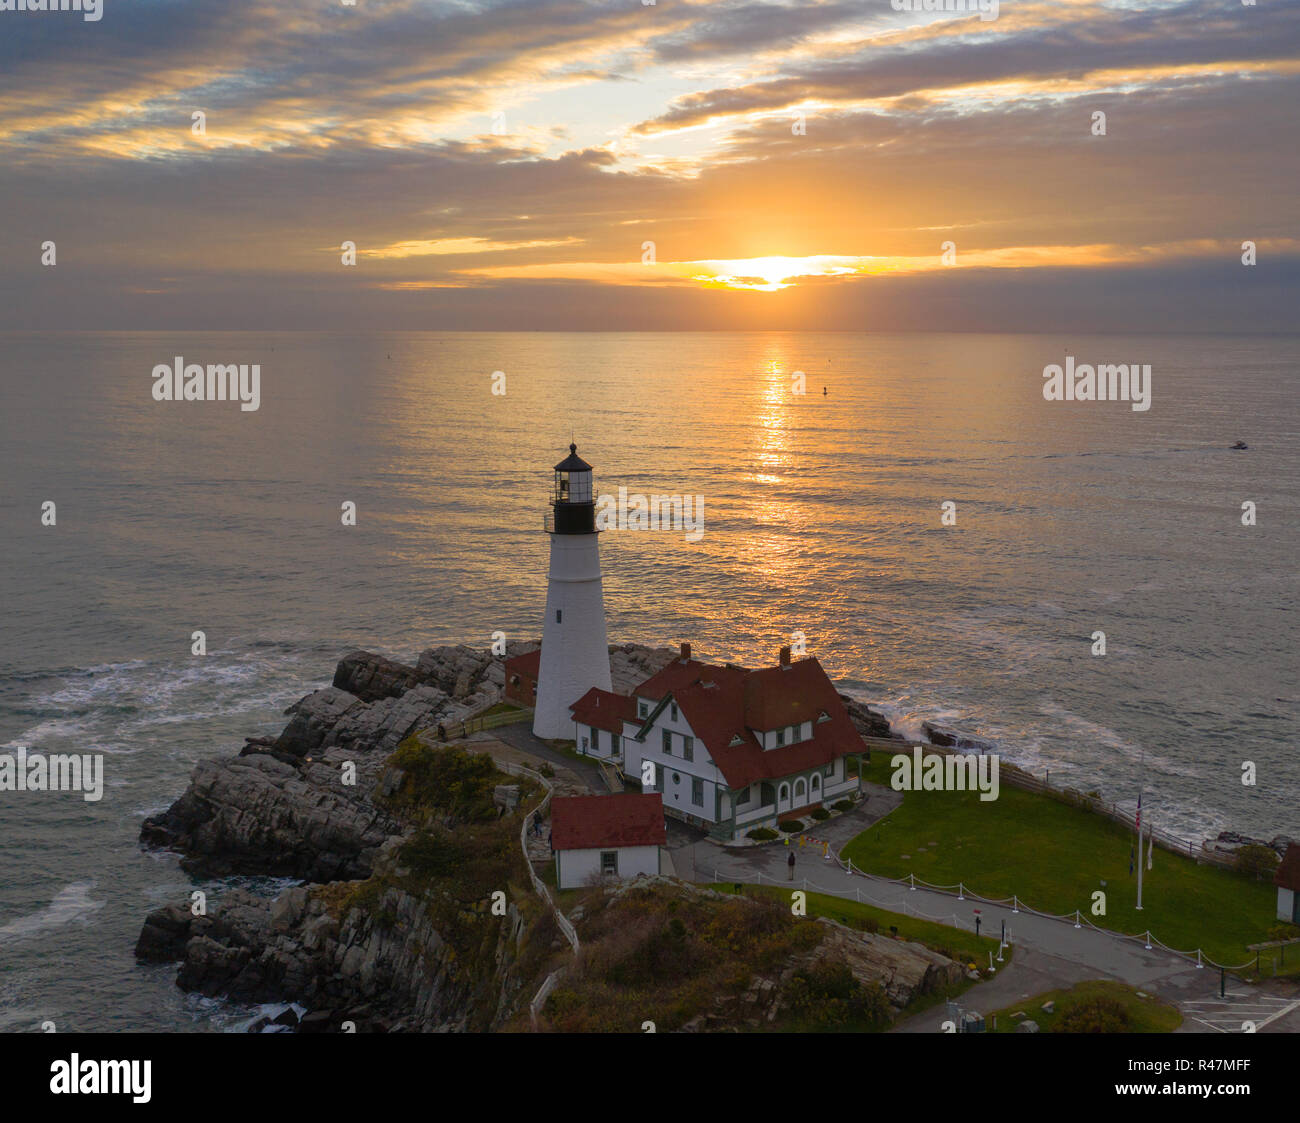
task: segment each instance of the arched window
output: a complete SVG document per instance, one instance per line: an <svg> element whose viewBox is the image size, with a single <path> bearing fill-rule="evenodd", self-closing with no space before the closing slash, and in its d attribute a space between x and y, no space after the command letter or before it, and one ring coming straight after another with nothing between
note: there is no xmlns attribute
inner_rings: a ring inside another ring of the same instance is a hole
<svg viewBox="0 0 1300 1123"><path fill-rule="evenodd" d="M811 778L810 785L810 789L814 794L820 791L821 786L820 781L820 775L815 775Z"/></svg>
<svg viewBox="0 0 1300 1123"><path fill-rule="evenodd" d="M806 796L806 784L804 779L800 778L795 782L794 789L794 797L797 802Z"/></svg>
<svg viewBox="0 0 1300 1123"><path fill-rule="evenodd" d="M789 802L789 787L787 783L782 783L779 788L778 802L782 804Z"/></svg>

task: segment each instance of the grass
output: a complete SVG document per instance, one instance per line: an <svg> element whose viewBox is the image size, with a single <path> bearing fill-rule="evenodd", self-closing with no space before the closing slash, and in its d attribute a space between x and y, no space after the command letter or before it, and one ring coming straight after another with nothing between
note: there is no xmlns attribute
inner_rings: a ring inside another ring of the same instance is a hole
<svg viewBox="0 0 1300 1123"><path fill-rule="evenodd" d="M985 1016L987 1032L1015 1033L1021 1020L1031 1020L1037 1023L1041 1032L1063 1032L1057 1028L1064 1014L1081 1003L1101 999L1116 1003L1127 1013L1128 1025L1122 1032L1135 1033L1169 1033L1176 1029L1183 1020L1181 1013L1173 1006L1153 996L1140 997L1136 989L1117 982L1097 980L1080 983L1071 988L1054 990L1037 995ZM1055 1002L1055 1011L1049 1015L1040 1008L1049 1000ZM1026 1018L1013 1021L1010 1015L1023 1010ZM996 1030L993 1029L995 1015L997 1020Z"/></svg>
<svg viewBox="0 0 1300 1123"><path fill-rule="evenodd" d="M517 713L522 712L522 708L509 702L503 701L499 701L474 717L487 717L503 713Z"/></svg>
<svg viewBox="0 0 1300 1123"><path fill-rule="evenodd" d="M996 801L980 802L977 792L907 792L902 805L851 841L842 854L865 872L891 877L915 876L933 884L964 883L967 890L989 898L1017 898L1037 910L1059 915L1078 909L1097 926L1132 934L1150 931L1165 944L1185 952L1199 948L1214 960L1232 966L1256 958L1246 945L1263 941L1274 920L1274 891L1271 885L1246 880L1231 872L1157 849L1152 870L1144 872L1144 911L1136 911L1136 876L1128 873L1132 834L1107 819L1051 799L1003 785ZM863 768L863 778L887 786L891 772L886 754L878 753ZM1092 915L1093 892L1106 892L1106 915Z"/></svg>

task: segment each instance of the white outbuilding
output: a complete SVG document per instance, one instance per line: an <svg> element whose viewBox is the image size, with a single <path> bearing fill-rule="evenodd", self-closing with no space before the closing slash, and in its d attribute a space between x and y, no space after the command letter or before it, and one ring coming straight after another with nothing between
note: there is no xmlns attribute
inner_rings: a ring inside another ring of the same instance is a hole
<svg viewBox="0 0 1300 1123"><path fill-rule="evenodd" d="M551 845L555 853L557 884L560 889L578 888L607 878L626 879L642 874L655 875L660 874L666 831L662 798L658 793L622 793L606 795L557 797L552 801Z"/></svg>

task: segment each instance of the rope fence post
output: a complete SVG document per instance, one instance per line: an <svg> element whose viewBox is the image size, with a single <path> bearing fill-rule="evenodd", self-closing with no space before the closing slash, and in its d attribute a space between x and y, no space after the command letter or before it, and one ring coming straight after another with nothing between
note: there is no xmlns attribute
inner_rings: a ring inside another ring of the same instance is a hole
<svg viewBox="0 0 1300 1123"><path fill-rule="evenodd" d="M1074 928L1078 929L1081 928L1080 917L1080 913L1078 909L1076 909L1076 914L1075 919Z"/></svg>

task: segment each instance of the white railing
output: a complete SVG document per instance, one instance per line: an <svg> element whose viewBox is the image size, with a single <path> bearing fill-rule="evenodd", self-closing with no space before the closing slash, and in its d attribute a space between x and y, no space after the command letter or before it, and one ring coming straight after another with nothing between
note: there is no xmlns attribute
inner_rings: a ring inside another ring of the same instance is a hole
<svg viewBox="0 0 1300 1123"><path fill-rule="evenodd" d="M527 776L536 780L546 789L546 795L536 807L526 814L521 828L520 841L527 869L534 889L545 902L555 918L558 926L576 954L579 950L580 942L575 928L559 909L552 898L547 887L537 875L528 854L527 833L534 820L547 808L553 793L552 785L543 776L524 766L506 762L497 762L497 767L511 774Z"/></svg>

